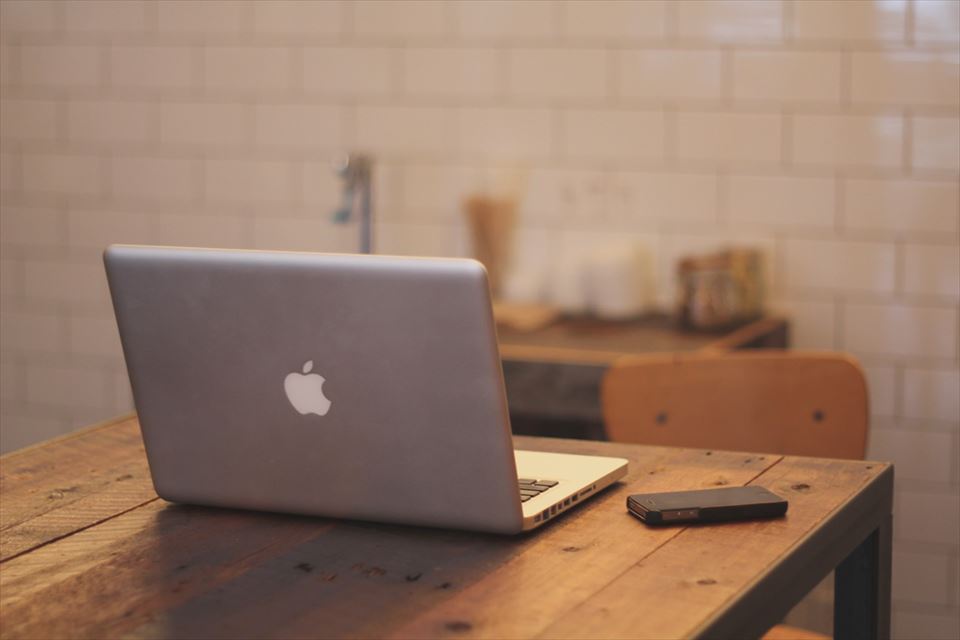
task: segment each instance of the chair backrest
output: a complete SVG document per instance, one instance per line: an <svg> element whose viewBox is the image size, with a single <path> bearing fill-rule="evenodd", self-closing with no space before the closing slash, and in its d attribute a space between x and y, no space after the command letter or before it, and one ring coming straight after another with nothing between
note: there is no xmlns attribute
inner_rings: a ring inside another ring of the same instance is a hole
<svg viewBox="0 0 960 640"><path fill-rule="evenodd" d="M861 460L865 454L868 426L867 385L858 362L846 354L784 351L746 351L712 355L665 355L631 356L620 359L606 372L602 385L602 409L608 436L613 441L656 445L720 449Z"/></svg>

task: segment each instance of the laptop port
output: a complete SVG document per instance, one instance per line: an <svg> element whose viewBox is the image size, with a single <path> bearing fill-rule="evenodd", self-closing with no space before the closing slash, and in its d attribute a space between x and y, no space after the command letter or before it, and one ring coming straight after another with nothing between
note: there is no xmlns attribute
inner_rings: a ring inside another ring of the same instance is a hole
<svg viewBox="0 0 960 640"><path fill-rule="evenodd" d="M534 518L534 522L536 523L541 521L541 514L537 514Z"/></svg>
<svg viewBox="0 0 960 640"><path fill-rule="evenodd" d="M578 497L580 497L576 494L571 497L572 502L574 502L578 501Z"/></svg>
<svg viewBox="0 0 960 640"><path fill-rule="evenodd" d="M563 505L565 507L569 506L571 502L570 498L568 498L564 500Z"/></svg>

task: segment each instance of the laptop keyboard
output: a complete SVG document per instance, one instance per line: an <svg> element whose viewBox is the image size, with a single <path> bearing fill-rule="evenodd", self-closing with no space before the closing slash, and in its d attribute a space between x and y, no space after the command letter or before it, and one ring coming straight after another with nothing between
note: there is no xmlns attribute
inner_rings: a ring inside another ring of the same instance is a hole
<svg viewBox="0 0 960 640"><path fill-rule="evenodd" d="M557 485L558 481L552 480L522 479L518 479L518 484L522 503L525 502Z"/></svg>

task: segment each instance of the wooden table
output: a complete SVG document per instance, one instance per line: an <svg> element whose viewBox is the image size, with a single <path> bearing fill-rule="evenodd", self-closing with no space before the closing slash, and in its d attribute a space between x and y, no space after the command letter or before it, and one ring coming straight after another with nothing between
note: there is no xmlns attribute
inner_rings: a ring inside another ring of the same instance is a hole
<svg viewBox="0 0 960 640"><path fill-rule="evenodd" d="M789 326L785 318L776 316L766 317L725 332L699 332L679 329L673 317L663 314L652 314L639 319L623 322L566 319L534 331L517 331L502 327L497 330L514 434L593 439L605 439L600 402L600 383L608 367L621 356L648 353L706 351L720 353L724 351L755 348L785 348L789 346Z"/></svg>
<svg viewBox="0 0 960 640"><path fill-rule="evenodd" d="M498 327L500 351L503 359L514 361L563 362L609 365L620 356L642 353L683 352L692 351L725 351L749 348L784 348L788 340L788 324L785 318L778 316L765 317L725 331L694 331L680 328L673 317L667 314L653 313L634 320L618 322L589 319L564 319L534 331L519 331L504 327Z"/></svg>
<svg viewBox="0 0 960 640"><path fill-rule="evenodd" d="M616 455L631 459L627 480L532 534L513 537L172 505L153 493L136 420L129 417L2 457L0 564L0 631L4 638L114 637L157 638L487 637L598 638L758 637L837 564L837 638L889 637L890 535L893 468L887 464L518 437L517 444L528 449ZM696 527L649 528L624 512L627 493L747 484L764 485L791 501L786 519Z"/></svg>

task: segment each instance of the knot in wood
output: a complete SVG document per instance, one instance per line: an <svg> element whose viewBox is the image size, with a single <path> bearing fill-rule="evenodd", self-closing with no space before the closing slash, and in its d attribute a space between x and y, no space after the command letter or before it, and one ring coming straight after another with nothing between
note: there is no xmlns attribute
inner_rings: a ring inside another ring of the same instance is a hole
<svg viewBox="0 0 960 640"><path fill-rule="evenodd" d="M456 632L463 632L468 631L472 629L472 623L465 621L457 620L447 622L445 626L448 630Z"/></svg>

